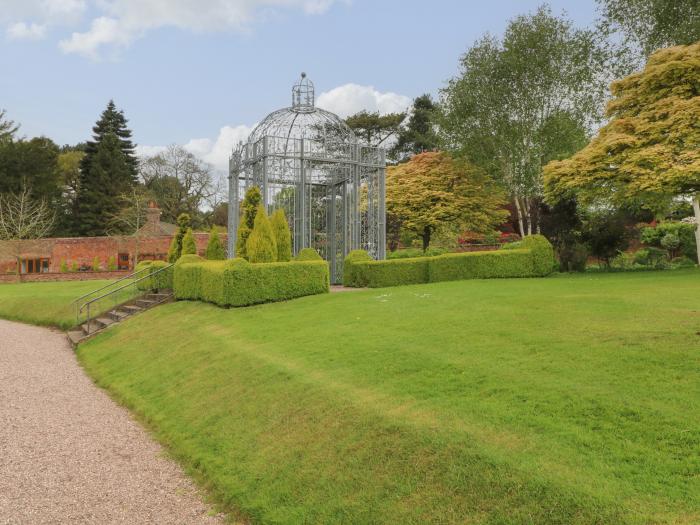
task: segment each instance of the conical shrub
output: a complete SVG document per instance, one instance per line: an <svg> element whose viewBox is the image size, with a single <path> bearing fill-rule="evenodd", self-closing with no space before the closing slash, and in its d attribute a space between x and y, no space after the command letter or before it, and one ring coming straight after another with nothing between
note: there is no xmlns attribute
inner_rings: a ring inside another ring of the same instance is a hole
<svg viewBox="0 0 700 525"><path fill-rule="evenodd" d="M270 220L277 247L277 255L276 260L279 262L286 262L291 260L291 235L288 223L283 209L279 208L273 214Z"/></svg>
<svg viewBox="0 0 700 525"><path fill-rule="evenodd" d="M262 201L262 196L260 190L257 186L252 186L247 190L243 201L241 204L241 210L242 214L240 224L238 228L236 243L236 257L247 258L247 241L253 229L257 211Z"/></svg>
<svg viewBox="0 0 700 525"><path fill-rule="evenodd" d="M182 240L182 250L181 255L193 254L197 254L197 250L195 241L193 233L190 227L185 234Z"/></svg>
<svg viewBox="0 0 700 525"><path fill-rule="evenodd" d="M262 205L260 205L256 214L254 227L246 243L246 250L248 261L252 263L264 263L275 262L277 255L277 247L271 224Z"/></svg>
<svg viewBox="0 0 700 525"><path fill-rule="evenodd" d="M226 256L224 247L223 245L216 226L212 226L210 233L205 255L207 260L224 260Z"/></svg>

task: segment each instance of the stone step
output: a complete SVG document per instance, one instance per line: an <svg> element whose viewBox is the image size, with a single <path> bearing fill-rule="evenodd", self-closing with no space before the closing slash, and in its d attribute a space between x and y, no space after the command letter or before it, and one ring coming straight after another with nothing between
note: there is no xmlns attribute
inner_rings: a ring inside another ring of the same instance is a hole
<svg viewBox="0 0 700 525"><path fill-rule="evenodd" d="M172 296L172 295L171 291L170 293L154 293L148 294L145 296L147 300L151 300L155 302L160 302L165 300Z"/></svg>
<svg viewBox="0 0 700 525"><path fill-rule="evenodd" d="M103 328L115 323L116 322L112 319L108 317L100 317L96 319L97 322L103 325Z"/></svg>
<svg viewBox="0 0 700 525"><path fill-rule="evenodd" d="M122 312L118 310L112 310L107 314L113 321L118 322L126 318L129 314Z"/></svg>
<svg viewBox="0 0 700 525"><path fill-rule="evenodd" d="M146 299L138 299L134 301L134 304L145 309L148 308L153 305L158 301Z"/></svg>
<svg viewBox="0 0 700 525"><path fill-rule="evenodd" d="M79 342L81 342L86 336L84 332L76 330L72 330L74 331L69 331L67 335L72 345L77 346Z"/></svg>
<svg viewBox="0 0 700 525"><path fill-rule="evenodd" d="M135 305L126 305L121 307L118 309L125 312L129 315L139 312L143 310L144 309L140 307Z"/></svg>
<svg viewBox="0 0 700 525"><path fill-rule="evenodd" d="M91 335L100 329L104 328L104 325L96 320L90 321L89 330L88 327L88 323L83 323L81 326L84 335Z"/></svg>

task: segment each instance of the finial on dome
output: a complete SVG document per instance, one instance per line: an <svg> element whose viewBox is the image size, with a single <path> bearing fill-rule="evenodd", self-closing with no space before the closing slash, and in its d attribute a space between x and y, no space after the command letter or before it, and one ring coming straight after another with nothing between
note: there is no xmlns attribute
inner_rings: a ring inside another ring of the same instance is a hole
<svg viewBox="0 0 700 525"><path fill-rule="evenodd" d="M292 109L300 112L309 111L313 111L314 107L314 84L307 77L306 73L302 71L300 80L293 86L293 94Z"/></svg>

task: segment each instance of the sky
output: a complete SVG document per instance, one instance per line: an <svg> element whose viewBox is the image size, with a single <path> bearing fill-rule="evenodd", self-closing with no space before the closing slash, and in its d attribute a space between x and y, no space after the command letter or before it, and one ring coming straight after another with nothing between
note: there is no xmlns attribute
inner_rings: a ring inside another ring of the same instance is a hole
<svg viewBox="0 0 700 525"><path fill-rule="evenodd" d="M316 104L343 117L363 109L385 113L404 110L413 98L427 92L435 95L458 70L459 57L484 33L501 35L511 17L536 10L541 0L435 0L431 1L399 0L0 0L0 109L6 109L8 117L21 125L20 134L28 137L46 135L59 144L73 144L89 139L92 125L111 98L125 112L141 154L151 154L169 144L180 144L223 171L231 148L271 111L291 104L291 87L303 70L316 86ZM565 11L578 27L592 24L596 17L594 0L549 0L555 14Z"/></svg>

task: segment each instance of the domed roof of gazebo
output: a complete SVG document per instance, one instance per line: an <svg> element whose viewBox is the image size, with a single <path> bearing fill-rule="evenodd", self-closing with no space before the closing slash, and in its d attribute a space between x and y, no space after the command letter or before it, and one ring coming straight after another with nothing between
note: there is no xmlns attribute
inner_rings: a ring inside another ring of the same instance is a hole
<svg viewBox="0 0 700 525"><path fill-rule="evenodd" d="M355 134L339 116L315 106L314 91L313 83L302 73L299 81L292 88L292 106L274 111L268 115L257 125L248 138L248 143L252 144L266 136L278 137L286 139L299 139L328 140L334 142L353 143L357 142Z"/></svg>

